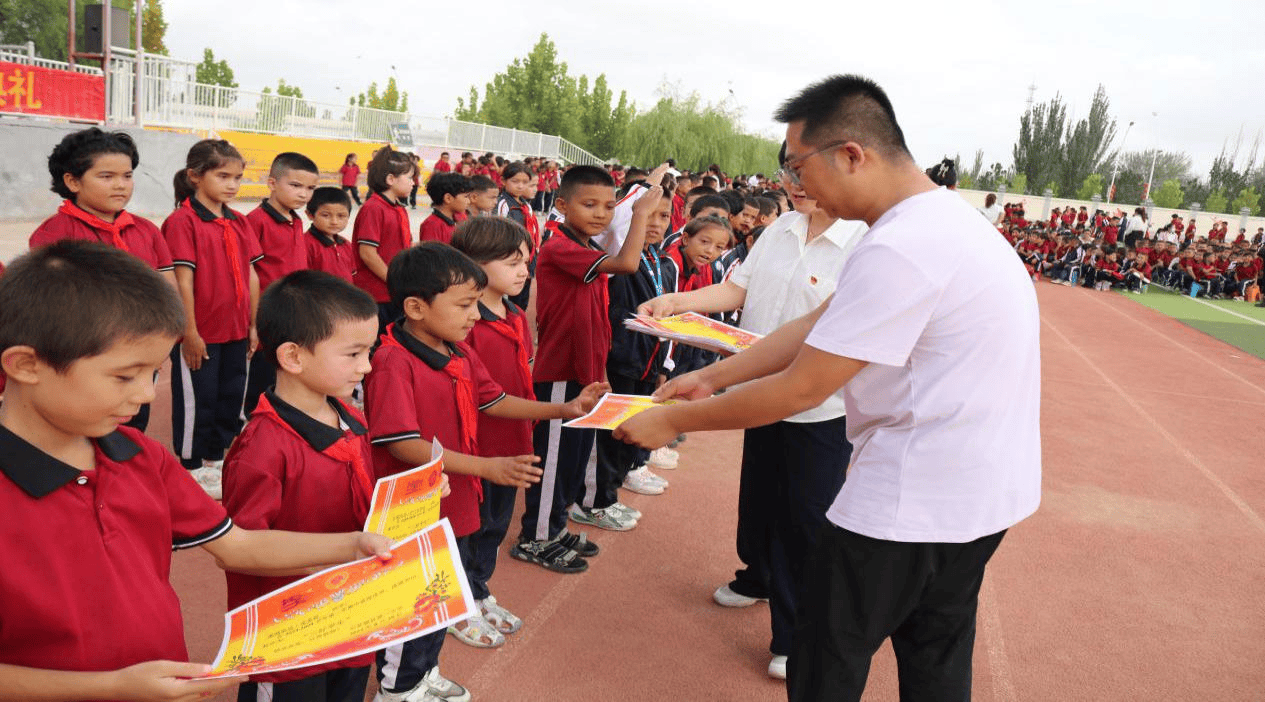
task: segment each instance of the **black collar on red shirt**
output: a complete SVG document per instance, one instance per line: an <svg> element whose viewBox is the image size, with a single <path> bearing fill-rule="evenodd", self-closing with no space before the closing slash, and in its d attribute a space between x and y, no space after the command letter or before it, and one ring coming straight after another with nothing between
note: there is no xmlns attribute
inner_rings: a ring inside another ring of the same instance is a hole
<svg viewBox="0 0 1265 702"><path fill-rule="evenodd" d="M195 197L190 196L189 201L194 212L205 222L212 222L219 218L213 213ZM230 220L235 220L236 216L230 208L226 206L222 206L223 217Z"/></svg>
<svg viewBox="0 0 1265 702"><path fill-rule="evenodd" d="M433 208L432 211L435 216L439 218L449 226L456 226L456 219L451 218L444 214L437 208Z"/></svg>
<svg viewBox="0 0 1265 702"><path fill-rule="evenodd" d="M577 235L564 223L560 223L557 228L568 238L580 246L600 251L606 251L599 246L590 238L586 241L581 241Z"/></svg>
<svg viewBox="0 0 1265 702"><path fill-rule="evenodd" d="M450 342L444 341L445 345L451 354L445 355L427 346L404 329L404 319L400 318L392 327L392 332L396 340L407 350L425 363L433 370L443 370L452 356L465 357L461 350Z"/></svg>
<svg viewBox="0 0 1265 702"><path fill-rule="evenodd" d="M267 390L266 396L279 418L291 427L316 451L322 452L331 446L343 436L343 430L325 424L280 399L273 390ZM326 398L329 404L338 415L342 423L354 434L359 436L367 433L366 427L353 416L342 403L333 398Z"/></svg>
<svg viewBox="0 0 1265 702"><path fill-rule="evenodd" d="M487 321L502 321L502 318L497 315L480 300L478 306L482 320ZM503 297L503 303L507 311L507 315L520 313L522 311L507 297Z"/></svg>
<svg viewBox="0 0 1265 702"><path fill-rule="evenodd" d="M292 209L289 213L289 218L274 208L268 200L264 200L260 206L277 224L292 224L297 218L297 214Z"/></svg>
<svg viewBox="0 0 1265 702"><path fill-rule="evenodd" d="M46 453L4 427L0 427L0 470L16 485L33 498L40 499L80 477L82 472ZM122 433L117 431L93 441L106 457L115 462L123 462L133 458L140 453L140 447Z"/></svg>
<svg viewBox="0 0 1265 702"><path fill-rule="evenodd" d="M378 196L384 203L391 206L403 208L406 205L401 201L392 202L386 195L380 192L374 192L369 196L371 197L374 195Z"/></svg>
<svg viewBox="0 0 1265 702"><path fill-rule="evenodd" d="M326 247L333 247L344 241L341 236L337 235L330 236L320 231L313 226L308 228L308 233L314 237L321 244Z"/></svg>

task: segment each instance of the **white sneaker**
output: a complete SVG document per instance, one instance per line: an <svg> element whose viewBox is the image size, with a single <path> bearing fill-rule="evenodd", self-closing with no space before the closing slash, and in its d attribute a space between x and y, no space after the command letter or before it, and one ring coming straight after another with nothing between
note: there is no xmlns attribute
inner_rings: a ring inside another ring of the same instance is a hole
<svg viewBox="0 0 1265 702"><path fill-rule="evenodd" d="M203 467L190 471L190 474L211 498L217 500L222 500L222 460L216 465L206 465L205 462Z"/></svg>
<svg viewBox="0 0 1265 702"><path fill-rule="evenodd" d="M787 676L787 666L788 656L773 656L768 668L768 673L769 677L777 679L785 680Z"/></svg>
<svg viewBox="0 0 1265 702"><path fill-rule="evenodd" d="M437 665L426 673L419 688L428 688L428 696L447 702L469 702L471 695L469 691L459 684L442 676ZM410 698L410 702L419 702L428 698L423 697L416 700Z"/></svg>
<svg viewBox="0 0 1265 702"><path fill-rule="evenodd" d="M734 591L726 584L717 589L713 595L714 601L721 606L736 608L748 607L762 601L767 601L767 598L754 598L742 595Z"/></svg>
<svg viewBox="0 0 1265 702"><path fill-rule="evenodd" d="M643 514L638 510L622 503L616 501L609 509L615 509L634 521L639 521Z"/></svg>
<svg viewBox="0 0 1265 702"><path fill-rule="evenodd" d="M416 687L410 690L402 692L388 692L380 689L373 698L371 702L445 702L444 699L434 695L426 686L424 682Z"/></svg>
<svg viewBox="0 0 1265 702"><path fill-rule="evenodd" d="M672 449L664 447L651 452L649 460L650 465L660 469L676 469L679 464L679 453Z"/></svg>
<svg viewBox="0 0 1265 702"><path fill-rule="evenodd" d="M644 465L642 465L631 471L636 473L643 478L657 484L665 489L669 486L669 482L662 477L650 471L648 467Z"/></svg>
<svg viewBox="0 0 1265 702"><path fill-rule="evenodd" d="M607 508L598 508L588 509L573 505L568 509L568 515L571 521L612 531L629 531L638 523L618 510Z"/></svg>
<svg viewBox="0 0 1265 702"><path fill-rule="evenodd" d="M662 484L649 478L638 470L634 470L627 475L622 485L623 488L636 493L646 495L659 495L663 494L665 488Z"/></svg>

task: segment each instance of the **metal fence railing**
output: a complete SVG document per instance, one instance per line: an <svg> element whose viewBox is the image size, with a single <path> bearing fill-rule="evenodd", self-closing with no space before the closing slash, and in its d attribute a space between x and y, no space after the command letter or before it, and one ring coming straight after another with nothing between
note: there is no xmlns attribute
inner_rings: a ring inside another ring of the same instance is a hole
<svg viewBox="0 0 1265 702"><path fill-rule="evenodd" d="M21 45L6 45L0 46L0 61L15 63L51 69L70 71L91 75L102 75L101 69L96 67L81 65L73 65L63 62L33 56L33 43L29 49Z"/></svg>

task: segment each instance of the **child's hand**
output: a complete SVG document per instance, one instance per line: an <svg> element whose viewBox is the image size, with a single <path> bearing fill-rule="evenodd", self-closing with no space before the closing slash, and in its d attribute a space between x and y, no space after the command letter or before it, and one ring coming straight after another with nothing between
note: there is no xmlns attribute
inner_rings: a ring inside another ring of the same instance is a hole
<svg viewBox="0 0 1265 702"><path fill-rule="evenodd" d="M357 534L356 545L356 552L351 560L355 560L369 556L376 556L384 561L392 558L391 550L392 541L384 535L366 532L361 532Z"/></svg>
<svg viewBox="0 0 1265 702"><path fill-rule="evenodd" d="M209 359L207 352L207 345L196 332L194 334L185 336L180 343L181 347L181 354L186 364L192 372L199 370L204 360Z"/></svg>
<svg viewBox="0 0 1265 702"><path fill-rule="evenodd" d="M252 324L249 331L248 340L248 344L247 359L252 358L259 346L259 340L257 330L257 328Z"/></svg>
<svg viewBox="0 0 1265 702"><path fill-rule="evenodd" d="M104 697L151 702L191 702L211 697L229 688L246 682L247 677L236 677L207 680L190 679L210 672L211 667L207 665L169 661L151 661L138 664L116 671L112 675L111 691L104 693Z"/></svg>
<svg viewBox="0 0 1265 702"><path fill-rule="evenodd" d="M451 493L451 489L449 479L447 473L441 473L441 477L440 494L441 498L449 496Z"/></svg>
<svg viewBox="0 0 1265 702"><path fill-rule="evenodd" d="M584 416L595 406L601 397L611 390L609 383L592 383L583 389L577 397L564 405L567 419L572 419Z"/></svg>
<svg viewBox="0 0 1265 702"><path fill-rule="evenodd" d="M647 176L646 183L650 185L661 186L664 178L670 168L669 164L666 161L658 166Z"/></svg>
<svg viewBox="0 0 1265 702"><path fill-rule="evenodd" d="M633 216L647 216L655 210L660 204L663 194L663 189L659 185L655 185L647 189L646 193L639 198L632 206Z"/></svg>
<svg viewBox="0 0 1265 702"><path fill-rule="evenodd" d="M535 465L541 460L533 455L488 458L483 477L496 484L524 488L540 481L543 471Z"/></svg>
<svg viewBox="0 0 1265 702"><path fill-rule="evenodd" d="M656 297L641 304L637 309L637 315L646 316L657 319L673 315L675 312L675 306L670 299L672 294L667 294Z"/></svg>

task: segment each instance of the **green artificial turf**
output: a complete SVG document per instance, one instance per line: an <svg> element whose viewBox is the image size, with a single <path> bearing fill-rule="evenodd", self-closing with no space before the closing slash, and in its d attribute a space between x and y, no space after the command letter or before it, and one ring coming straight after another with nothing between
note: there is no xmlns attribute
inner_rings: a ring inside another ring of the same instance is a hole
<svg viewBox="0 0 1265 702"><path fill-rule="evenodd" d="M1208 300L1202 297L1197 301L1179 293L1167 291L1152 284L1146 294L1120 293L1129 299L1151 308L1260 358L1265 359L1265 309L1250 303L1227 300ZM1230 311L1260 322L1255 323L1229 313Z"/></svg>

